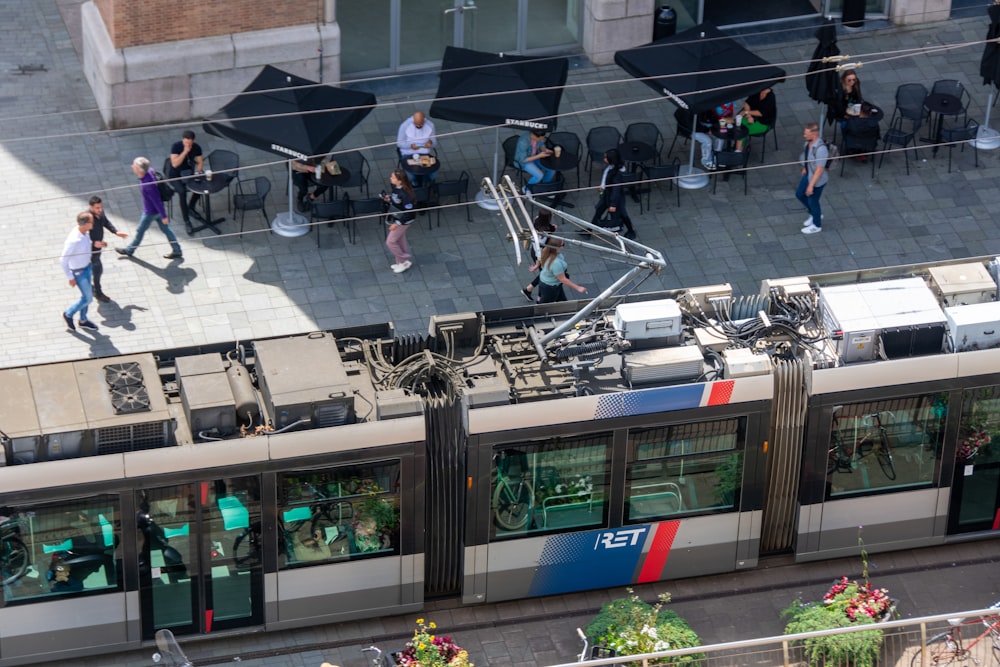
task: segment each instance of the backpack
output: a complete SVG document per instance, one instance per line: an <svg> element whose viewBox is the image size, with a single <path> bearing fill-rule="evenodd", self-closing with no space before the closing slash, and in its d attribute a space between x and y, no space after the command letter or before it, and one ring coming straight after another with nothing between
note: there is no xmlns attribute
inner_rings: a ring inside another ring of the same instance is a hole
<svg viewBox="0 0 1000 667"><path fill-rule="evenodd" d="M159 175L152 169L150 169L159 192L161 200L164 202L170 201L175 193L175 191L170 184L161 180Z"/></svg>
<svg viewBox="0 0 1000 667"><path fill-rule="evenodd" d="M820 143L825 146L828 152L828 163L826 168L828 173L830 170L829 160L837 160L840 156L839 149L837 145L821 137ZM802 164L803 168L807 168L809 143L805 141L803 148L803 154L805 158Z"/></svg>

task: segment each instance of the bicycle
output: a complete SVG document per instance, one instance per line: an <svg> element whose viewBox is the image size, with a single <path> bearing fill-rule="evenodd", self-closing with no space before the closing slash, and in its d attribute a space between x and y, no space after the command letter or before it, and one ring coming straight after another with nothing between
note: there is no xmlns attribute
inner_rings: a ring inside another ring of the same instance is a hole
<svg viewBox="0 0 1000 667"><path fill-rule="evenodd" d="M395 667L398 663L393 653L384 652L376 646L373 645L362 649L362 653L372 653L372 657L369 659L372 667Z"/></svg>
<svg viewBox="0 0 1000 667"><path fill-rule="evenodd" d="M578 662L584 662L590 660L616 657L616 651L613 649L596 645L592 647L589 645L589 641L585 633L581 628L577 628L577 633L583 643L583 647L578 658Z"/></svg>
<svg viewBox="0 0 1000 667"><path fill-rule="evenodd" d="M829 450L828 463L828 474L835 472L851 472L856 466L856 461L873 452L884 475L890 480L895 480L897 475L893 460L892 451L887 430L882 421L882 411L865 415L841 416L834 415L832 426L832 445ZM855 420L853 443L848 454L848 448L842 440L842 435L848 430L839 428L840 420ZM858 437L858 423L866 430ZM892 412L885 412L890 416Z"/></svg>
<svg viewBox="0 0 1000 667"><path fill-rule="evenodd" d="M499 526L507 530L517 530L523 528L531 518L534 500L534 491L531 483L527 478L527 455L517 450L503 450L494 456L494 460L497 473L493 502L495 521Z"/></svg>
<svg viewBox="0 0 1000 667"><path fill-rule="evenodd" d="M155 640L158 650L152 657L154 663L158 664L170 665L176 667L194 667L193 663L189 660L179 645L171 631L167 629L160 629L155 634Z"/></svg>
<svg viewBox="0 0 1000 667"><path fill-rule="evenodd" d="M972 649L990 634L994 662L1000 663L1000 612L970 621L959 618L948 619L949 630L933 637L926 643L927 665L946 665L959 660L965 661L971 659L975 665L981 664L986 656L974 654ZM985 630L966 645L962 639L961 625L980 623L985 626ZM923 651L918 651L911 660L911 667L921 667L925 664L923 660ZM989 607L1000 611L1000 600ZM985 647L980 653L986 652Z"/></svg>
<svg viewBox="0 0 1000 667"><path fill-rule="evenodd" d="M20 537L20 520L16 517L7 517L0 522L0 585L9 584L23 577L29 570L29 554L27 549Z"/></svg>

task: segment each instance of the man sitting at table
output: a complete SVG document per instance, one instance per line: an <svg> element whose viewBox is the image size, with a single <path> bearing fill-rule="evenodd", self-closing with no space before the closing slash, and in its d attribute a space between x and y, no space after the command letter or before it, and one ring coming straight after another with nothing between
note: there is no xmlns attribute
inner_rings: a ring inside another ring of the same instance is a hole
<svg viewBox="0 0 1000 667"><path fill-rule="evenodd" d="M881 137L879 123L883 112L868 102L861 102L859 115L849 116L845 123L843 131L844 151L847 155L874 152ZM856 159L861 162L867 161L867 155L857 155Z"/></svg>
<svg viewBox="0 0 1000 667"><path fill-rule="evenodd" d="M691 137L700 144L702 165L709 170L715 170L713 141L709 133L715 116L710 112L699 114L693 114L689 111L679 107L675 110L674 115L679 127L693 127Z"/></svg>
<svg viewBox="0 0 1000 667"><path fill-rule="evenodd" d="M325 193L329 188L321 183L315 176L317 166L323 164L319 157L311 157L304 160L296 160L291 163L293 172L292 176L296 189L298 210L302 212L308 212L317 198ZM310 192L310 187L315 188Z"/></svg>
<svg viewBox="0 0 1000 667"><path fill-rule="evenodd" d="M525 132L517 141L514 157L514 164L528 175L527 186L539 183L548 183L554 180L557 172L541 164L540 160L551 155L553 151L546 146L545 130L536 128Z"/></svg>
<svg viewBox="0 0 1000 667"><path fill-rule="evenodd" d="M202 172L204 168L204 160L202 148L195 141L195 132L186 129L182 134L182 139L172 145L170 153L170 166L166 175L170 180L191 175L196 172ZM201 196L195 193L191 195L190 202L186 198L186 187L183 180L171 181L171 186L179 193L181 212L185 225L190 229L191 224L189 212Z"/></svg>
<svg viewBox="0 0 1000 667"><path fill-rule="evenodd" d="M397 135L397 147L399 151L401 165L406 172L412 185L418 186L425 185L425 176L412 173L408 170L406 161L415 154L422 155L428 155L436 148L437 144L435 129L433 122L425 118L424 112L418 111L401 123ZM435 173L426 175L426 181L434 180Z"/></svg>

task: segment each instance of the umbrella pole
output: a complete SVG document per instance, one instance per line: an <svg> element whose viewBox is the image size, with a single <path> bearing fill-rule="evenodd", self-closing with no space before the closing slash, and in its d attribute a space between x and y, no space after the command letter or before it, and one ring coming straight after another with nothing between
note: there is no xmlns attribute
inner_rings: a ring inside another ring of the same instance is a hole
<svg viewBox="0 0 1000 667"><path fill-rule="evenodd" d="M972 141L976 148L982 150L992 150L1000 148L1000 132L994 130L989 127L991 111L995 99L996 87L991 87L985 114L984 123L979 127L976 139Z"/></svg>
<svg viewBox="0 0 1000 667"><path fill-rule="evenodd" d="M297 237L307 234L309 230L308 220L303 216L295 213L293 205L293 192L292 161L288 159L288 210L285 212L278 212L271 224L272 233L284 237Z"/></svg>
<svg viewBox="0 0 1000 667"><path fill-rule="evenodd" d="M488 194L482 187L475 197L477 205L484 209L492 211L499 211L499 202ZM495 133L495 147L493 161L492 180L493 184L498 182L498 153L500 148L499 129L497 125Z"/></svg>
<svg viewBox="0 0 1000 667"><path fill-rule="evenodd" d="M678 187L691 190L706 187L709 182L709 176L701 169L694 166L696 141L694 135L697 129L695 120L692 127L689 151L689 164L681 166L679 170L679 177L677 183Z"/></svg>

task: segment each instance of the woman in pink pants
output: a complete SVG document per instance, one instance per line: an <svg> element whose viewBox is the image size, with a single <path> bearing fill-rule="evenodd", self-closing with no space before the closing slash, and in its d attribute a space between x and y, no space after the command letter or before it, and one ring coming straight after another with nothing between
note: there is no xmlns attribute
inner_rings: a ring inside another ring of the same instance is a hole
<svg viewBox="0 0 1000 667"><path fill-rule="evenodd" d="M396 273L406 272L412 265L412 256L406 235L408 228L415 219L415 193L406 173L401 169L396 169L390 174L391 193L382 195L383 200L389 204L390 209L388 215L389 232L386 240L386 246L394 256L396 261L390 268Z"/></svg>

